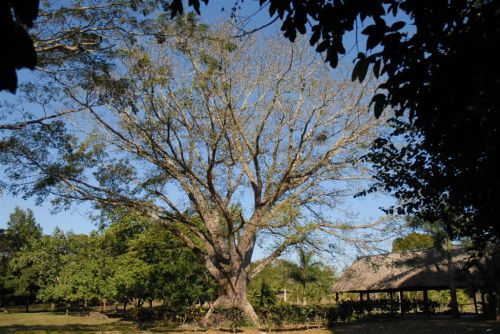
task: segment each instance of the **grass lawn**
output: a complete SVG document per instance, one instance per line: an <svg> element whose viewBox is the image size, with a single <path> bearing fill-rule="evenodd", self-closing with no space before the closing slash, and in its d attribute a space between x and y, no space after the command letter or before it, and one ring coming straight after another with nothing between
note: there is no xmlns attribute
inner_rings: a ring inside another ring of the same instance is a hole
<svg viewBox="0 0 500 334"><path fill-rule="evenodd" d="M43 312L38 313L0 313L0 333L51 333L85 333L95 331L111 330L114 328L119 328L123 326L117 319L98 319L86 316L57 314Z"/></svg>
<svg viewBox="0 0 500 334"><path fill-rule="evenodd" d="M195 330L187 327L175 329L167 328L160 326L141 331L132 323L114 318L106 319L97 319L82 315L67 315L42 312L44 313L6 313L0 314L0 333L16 333L20 334L27 333L45 334L50 333L60 334L73 333L81 334L92 333L114 334L123 333L169 333L184 334L198 332L198 333L213 334L218 333L216 330ZM407 318L409 319L360 321L347 324L340 324L331 329L308 329L307 334L411 334L429 334L433 333L454 334L470 334L474 333L500 334L500 322L469 319L454 320L450 319ZM294 334L306 332L304 327L283 329L273 332L283 334ZM268 331L264 329L259 330L253 329L246 329L239 333L254 334ZM219 333L227 333L227 330L221 330Z"/></svg>

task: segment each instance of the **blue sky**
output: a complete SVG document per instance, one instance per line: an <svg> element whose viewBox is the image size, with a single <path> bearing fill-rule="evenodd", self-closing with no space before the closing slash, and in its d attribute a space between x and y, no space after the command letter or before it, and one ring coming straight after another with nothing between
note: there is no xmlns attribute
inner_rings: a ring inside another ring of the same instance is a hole
<svg viewBox="0 0 500 334"><path fill-rule="evenodd" d="M52 214L52 208L50 203L45 203L40 206L36 206L33 200L25 200L19 197L14 197L5 192L0 197L0 228L5 228L7 224L8 218L16 206L18 206L24 209L30 208L33 210L38 223L43 227L45 233L51 233L56 226L66 231L71 230L78 233L87 233L96 228L95 224L90 221L89 216L91 212L90 205L84 205L76 206L68 211ZM383 215L379 208L394 203L394 199L386 195L379 194L361 198L352 198L347 200L347 204L353 214L357 215L360 220L372 220ZM216 24L228 19L233 1L215 1L211 0L210 6L206 7L202 6L202 14L201 21L210 24ZM252 19L246 29L249 30L267 23L270 20L266 9L251 17ZM245 16L250 15L258 11L258 1L248 1L243 4L244 12L238 13ZM346 37L346 49L349 51L354 43L354 39L351 35ZM342 60L349 64L358 51L354 49L351 53ZM265 29L267 31L275 33L279 28L279 22ZM26 71L22 71L20 77L20 81L29 79L32 76ZM0 99L12 99L11 95L7 93L0 93ZM258 249L255 257L260 257L260 252ZM224 12L220 9L224 6ZM361 41L360 45L365 45Z"/></svg>

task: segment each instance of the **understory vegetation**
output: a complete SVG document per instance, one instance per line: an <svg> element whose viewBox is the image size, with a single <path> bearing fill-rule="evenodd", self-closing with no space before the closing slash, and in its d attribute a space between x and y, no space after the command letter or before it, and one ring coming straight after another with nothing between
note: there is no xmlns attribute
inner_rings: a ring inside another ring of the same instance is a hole
<svg viewBox="0 0 500 334"><path fill-rule="evenodd" d="M36 221L32 211L16 208L10 217L7 229L0 234L2 247L1 286L1 306L7 311L20 311L13 305L24 305L26 313L32 303L44 303L51 306L51 311L79 314L93 310L135 321L140 328L149 327L158 322L175 326L192 325L201 326L205 317L217 295L216 284L202 263L186 248L179 244L171 234L159 224L143 218L130 211L119 211L107 212L101 217L101 228L87 235L57 230L46 236ZM357 294L344 294L339 302L335 303L329 288L336 278L335 269L318 261L312 253L299 248L296 261L280 259L263 270L249 285L248 297L258 316L261 324L270 330L293 325L315 327L362 318L371 314L399 313L400 301L380 298L359 301ZM218 306L213 309L213 327L237 328L251 325L244 312L237 308L226 308ZM423 302L416 293L407 293L402 304L404 313L418 313L424 310ZM437 311L440 305L446 308L449 300L449 293L431 292L430 312ZM460 304L471 303L470 298L460 289ZM251 266L259 265L258 261Z"/></svg>
<svg viewBox="0 0 500 334"><path fill-rule="evenodd" d="M217 287L207 270L191 251L178 243L171 233L160 225L130 212L118 211L108 212L100 229L87 235L65 232L56 228L51 235L44 234L31 211L17 208L11 215L6 230L1 230L2 258L0 289L1 293L0 306L7 310L13 305L23 305L27 312L33 303L50 303L53 311L60 310L68 312L94 309L128 314L140 322L152 320L165 319L181 324L200 321L217 295ZM285 312L290 322L314 311L312 304L329 302L329 287L335 278L334 269L313 260L312 254L302 251L299 263L281 260L265 269L249 286L249 299L262 315L267 316L271 310L286 310L279 302L289 302L309 306L303 309L297 306ZM214 311L224 318L235 318L234 311L219 308ZM283 289L287 290L287 300L283 300Z"/></svg>

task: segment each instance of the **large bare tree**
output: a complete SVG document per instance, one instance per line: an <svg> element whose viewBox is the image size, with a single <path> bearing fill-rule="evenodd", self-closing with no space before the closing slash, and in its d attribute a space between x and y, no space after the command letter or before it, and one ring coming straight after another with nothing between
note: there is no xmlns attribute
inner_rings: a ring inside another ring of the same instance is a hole
<svg viewBox="0 0 500 334"><path fill-rule="evenodd" d="M351 223L331 214L344 197L352 193L355 181L366 176L358 159L377 132L379 122L368 113L365 94L371 89L369 85L353 83L339 72L335 76L326 69L323 61L299 43L278 42L263 35L254 35L242 40L229 39L230 28L222 28L215 32L196 24L188 16L173 23L162 20L153 27L159 32L132 36L120 31L113 35L114 59L110 67L89 71L88 75L72 77L68 72L50 71L27 91L34 113L49 110L57 116L56 120L34 117L38 121L3 129L8 137L0 151L0 162L5 165L11 191L44 200L51 195L56 205L64 206L77 201L92 201L103 207L125 206L159 222L174 234L202 260L219 285L219 296L213 306L239 307L255 323L258 319L246 296L247 286L250 280L291 246L306 242L313 244L317 232L321 231L345 241L354 237L348 233L376 226ZM254 266L250 266L257 240L265 240L267 255Z"/></svg>

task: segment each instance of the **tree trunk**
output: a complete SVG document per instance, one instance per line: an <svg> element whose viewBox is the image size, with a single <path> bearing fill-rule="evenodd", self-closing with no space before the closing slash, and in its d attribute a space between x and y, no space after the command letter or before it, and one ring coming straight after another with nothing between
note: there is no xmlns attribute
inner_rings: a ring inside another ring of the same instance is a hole
<svg viewBox="0 0 500 334"><path fill-rule="evenodd" d="M450 239L448 237L447 242L447 253L448 271L449 285L450 289L451 303L451 313L453 318L460 318L460 313L458 308L458 304L456 291L455 272L453 260L452 256L451 243Z"/></svg>
<svg viewBox="0 0 500 334"><path fill-rule="evenodd" d="M429 303L428 294L428 290L423 290L423 296L424 308L424 312L426 315L430 315Z"/></svg>
<svg viewBox="0 0 500 334"><path fill-rule="evenodd" d="M391 302L390 310L391 314L394 314L394 300L393 291L390 291L390 304Z"/></svg>
<svg viewBox="0 0 500 334"><path fill-rule="evenodd" d="M484 291L482 288L480 292L481 301L481 305L482 315L485 316L486 316L487 312L487 307L485 299Z"/></svg>
<svg viewBox="0 0 500 334"><path fill-rule="evenodd" d="M497 310L497 299L495 294L493 290L492 290L487 293L487 310L486 315L488 319L494 319L496 318Z"/></svg>
<svg viewBox="0 0 500 334"><path fill-rule="evenodd" d="M259 322L258 316L252 306L248 301L247 296L247 292L248 278L243 274L236 278L226 279L222 279L218 282L219 288L219 295L207 313L204 320L204 325L209 327L214 325L216 321L216 314L213 309L220 307L225 308L237 308L245 314L253 325L258 326Z"/></svg>
<svg viewBox="0 0 500 334"><path fill-rule="evenodd" d="M403 292L401 289L399 292L400 311L400 314L403 315L404 315L404 304L403 306L404 298Z"/></svg>
<svg viewBox="0 0 500 334"><path fill-rule="evenodd" d="M474 288L473 293L473 299L475 314L477 315L479 314L478 310L477 297L477 292Z"/></svg>
<svg viewBox="0 0 500 334"><path fill-rule="evenodd" d="M29 302L26 302L25 307L25 312L28 313L29 311Z"/></svg>
<svg viewBox="0 0 500 334"><path fill-rule="evenodd" d="M500 288L498 285L496 288L496 320L500 320Z"/></svg>

